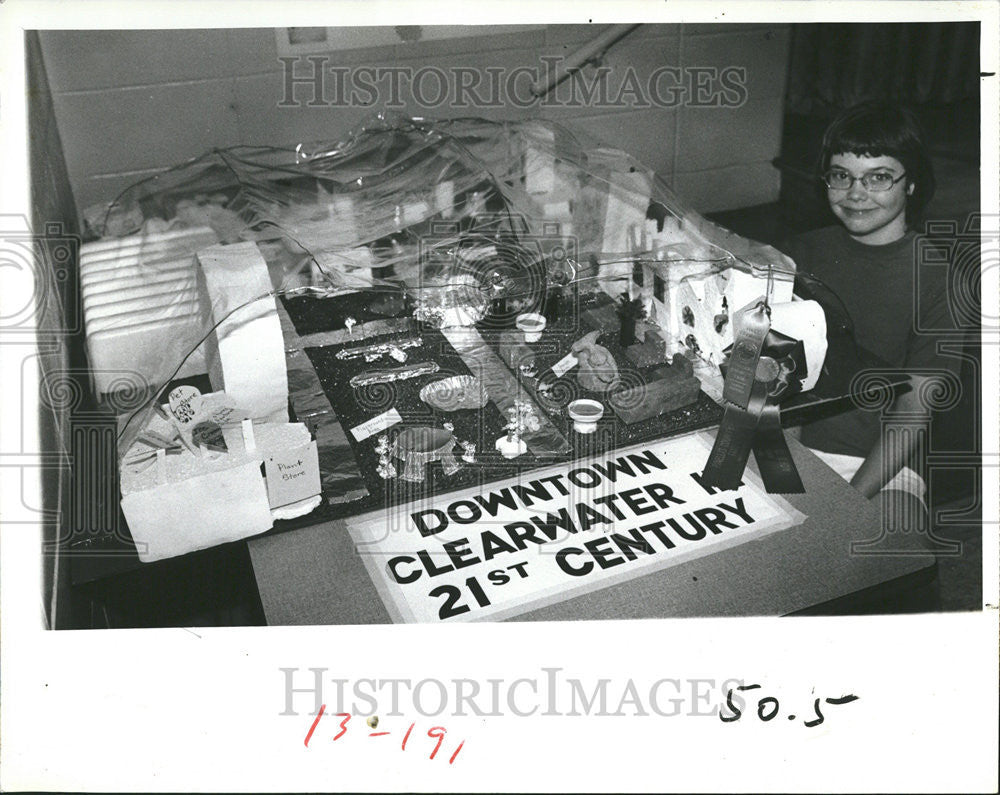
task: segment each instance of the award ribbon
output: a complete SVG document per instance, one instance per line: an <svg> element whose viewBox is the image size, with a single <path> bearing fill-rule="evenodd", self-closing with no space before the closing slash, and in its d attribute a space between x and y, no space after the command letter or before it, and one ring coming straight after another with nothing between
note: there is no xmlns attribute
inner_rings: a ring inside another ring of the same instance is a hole
<svg viewBox="0 0 1000 795"><path fill-rule="evenodd" d="M741 408L747 408L755 380L757 367L766 335L770 328L770 309L762 298L754 307L741 310L734 317L734 329L736 333L729 362L729 369L725 379L723 394L724 400Z"/></svg>
<svg viewBox="0 0 1000 795"><path fill-rule="evenodd" d="M799 392L807 371L803 342L770 329L766 305L762 302L752 309L742 311L746 321L741 325L733 324L738 336L729 350L729 362L723 366L726 379L723 393L725 412L702 477L706 484L729 490L739 486L752 449L765 487L769 493L802 493L804 488L786 443L780 421L779 401ZM736 402L746 394L746 403ZM749 371L749 361L754 361L753 369ZM761 335L762 320L767 323Z"/></svg>

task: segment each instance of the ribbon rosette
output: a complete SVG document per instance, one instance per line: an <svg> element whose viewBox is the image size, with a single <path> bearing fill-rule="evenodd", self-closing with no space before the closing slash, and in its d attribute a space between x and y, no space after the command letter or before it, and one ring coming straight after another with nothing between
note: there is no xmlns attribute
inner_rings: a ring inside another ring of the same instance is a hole
<svg viewBox="0 0 1000 795"><path fill-rule="evenodd" d="M764 338L754 372L747 405L725 401L725 413L703 475L704 483L724 489L738 488L752 449L766 490L770 493L802 493L804 488L786 443L780 421L779 402L801 392L803 382L808 374L804 343L770 328ZM732 374L729 367L734 346L741 344L739 340L724 350L727 358L720 368L729 384Z"/></svg>

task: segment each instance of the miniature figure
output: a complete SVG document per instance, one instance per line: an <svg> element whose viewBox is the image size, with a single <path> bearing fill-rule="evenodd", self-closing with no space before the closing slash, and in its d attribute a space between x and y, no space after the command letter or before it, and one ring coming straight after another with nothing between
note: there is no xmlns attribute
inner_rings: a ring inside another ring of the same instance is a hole
<svg viewBox="0 0 1000 795"><path fill-rule="evenodd" d="M460 441L459 443L463 450L462 460L468 463L474 463L475 459L474 457L476 448L474 443L467 441Z"/></svg>

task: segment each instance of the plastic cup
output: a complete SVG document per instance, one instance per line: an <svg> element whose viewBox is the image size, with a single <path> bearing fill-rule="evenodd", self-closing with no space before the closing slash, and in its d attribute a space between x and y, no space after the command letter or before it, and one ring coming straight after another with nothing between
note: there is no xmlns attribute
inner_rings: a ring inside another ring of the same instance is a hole
<svg viewBox="0 0 1000 795"><path fill-rule="evenodd" d="M568 407L568 414L574 423L574 430L581 434L588 434L596 431L598 421L603 417L604 407L600 402L589 399L578 399L571 402Z"/></svg>
<svg viewBox="0 0 1000 795"><path fill-rule="evenodd" d="M543 315L536 313L525 313L518 315L515 322L516 326L524 335L524 339L526 343L532 343L539 340L546 325L546 319Z"/></svg>

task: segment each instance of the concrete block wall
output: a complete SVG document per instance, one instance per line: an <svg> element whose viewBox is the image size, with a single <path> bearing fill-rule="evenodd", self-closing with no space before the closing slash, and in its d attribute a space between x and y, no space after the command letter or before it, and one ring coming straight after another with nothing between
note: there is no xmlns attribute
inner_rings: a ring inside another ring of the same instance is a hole
<svg viewBox="0 0 1000 795"><path fill-rule="evenodd" d="M338 140L373 112L373 107L279 107L285 82L273 29L226 29L150 31L47 31L39 34L63 148L77 209L112 198L136 180L214 148L242 144L294 145L299 142ZM488 108L420 107L403 84L404 113L436 117L474 115L505 121L541 116L629 151L670 183L685 203L703 212L737 208L777 200L780 174L770 163L780 150L789 39L788 25L645 24L611 47L601 64L609 69L609 95L615 96L629 66L643 85L659 66L745 68L745 91L738 107L695 107L684 101L673 107L548 106L517 107L510 103ZM330 53L326 66L371 66L504 68L543 67L540 56L567 55L604 29L595 25L555 25L507 34L500 27L470 28L470 37L412 42ZM299 99L310 99L311 87L297 88ZM566 83L555 97L568 96ZM593 79L592 65L584 73Z"/></svg>

